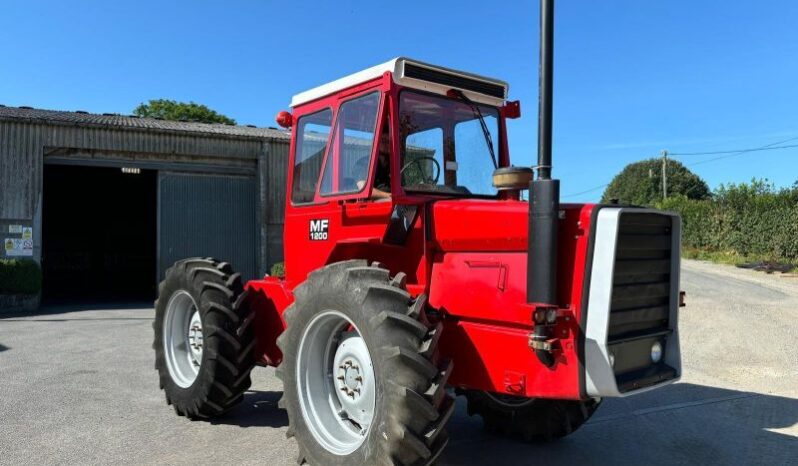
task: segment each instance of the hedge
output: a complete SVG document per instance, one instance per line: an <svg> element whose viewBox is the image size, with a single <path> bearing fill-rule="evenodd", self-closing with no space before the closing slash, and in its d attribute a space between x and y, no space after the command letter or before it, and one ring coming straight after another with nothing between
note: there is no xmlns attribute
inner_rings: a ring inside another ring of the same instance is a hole
<svg viewBox="0 0 798 466"><path fill-rule="evenodd" d="M680 212L683 220L683 247L713 252L727 252L742 256L762 257L770 260L798 262L798 188L778 189L766 181L755 180L750 183L723 185L716 190L712 198L707 200L694 200L681 196L672 197L657 204L659 208Z"/></svg>
<svg viewBox="0 0 798 466"><path fill-rule="evenodd" d="M0 293L5 294L36 294L40 292L42 284L42 272L37 262L27 259L20 260L14 259L0 259Z"/></svg>

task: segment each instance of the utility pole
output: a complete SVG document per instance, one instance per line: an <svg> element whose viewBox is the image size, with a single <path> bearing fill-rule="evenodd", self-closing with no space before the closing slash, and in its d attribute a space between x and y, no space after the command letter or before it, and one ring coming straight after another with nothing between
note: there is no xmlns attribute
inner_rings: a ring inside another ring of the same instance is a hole
<svg viewBox="0 0 798 466"><path fill-rule="evenodd" d="M667 198L667 162L668 150L661 150L662 160L662 182L663 200Z"/></svg>

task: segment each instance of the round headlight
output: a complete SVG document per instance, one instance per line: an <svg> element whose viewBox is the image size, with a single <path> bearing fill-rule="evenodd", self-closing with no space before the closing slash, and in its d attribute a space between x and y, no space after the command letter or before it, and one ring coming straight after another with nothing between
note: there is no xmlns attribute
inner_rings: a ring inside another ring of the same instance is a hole
<svg viewBox="0 0 798 466"><path fill-rule="evenodd" d="M663 349L660 342L655 342L651 348L651 352L650 356L653 363L657 363L661 361L663 353Z"/></svg>
<svg viewBox="0 0 798 466"><path fill-rule="evenodd" d="M546 313L546 319L547 323L552 324L556 322L558 310L555 308L549 308Z"/></svg>
<svg viewBox="0 0 798 466"><path fill-rule="evenodd" d="M610 365L613 369L614 368L615 362L615 357L614 353L609 353L609 359Z"/></svg>

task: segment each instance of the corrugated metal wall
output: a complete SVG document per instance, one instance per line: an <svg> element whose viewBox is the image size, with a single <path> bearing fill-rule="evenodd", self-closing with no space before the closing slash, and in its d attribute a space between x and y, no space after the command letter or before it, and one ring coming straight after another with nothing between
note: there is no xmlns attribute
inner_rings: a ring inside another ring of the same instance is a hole
<svg viewBox="0 0 798 466"><path fill-rule="evenodd" d="M80 164L87 153L97 152L90 156L123 164L125 160L150 161L175 161L190 170L193 164L203 164L212 171L214 167L242 167L258 165L257 175L261 192L256 194L260 207L256 217L261 223L260 227L254 226L255 235L260 229L260 242L259 262L261 271L267 271L272 264L282 260L282 238L288 151L288 139L244 138L219 135L207 135L112 127L95 127L8 121L0 121L0 223L34 225L34 258L40 260L41 229L37 227L42 212L37 212L41 203L44 158L64 157L63 149L75 150L75 161Z"/></svg>
<svg viewBox="0 0 798 466"><path fill-rule="evenodd" d="M122 152L133 154L162 154L204 157L256 159L262 148L263 140L254 138L240 139L229 137L208 137L196 134L168 133L115 128L104 128L38 124L6 121L0 121L0 218L32 219L42 189L41 185L45 148L60 148Z"/></svg>
<svg viewBox="0 0 798 466"><path fill-rule="evenodd" d="M289 145L287 141L272 141L267 143L264 159L260 163L262 183L261 191L262 197L261 207L264 230L263 236L265 243L265 255L263 261L267 273L275 263L284 261L283 252L283 242L284 220L289 154Z"/></svg>
<svg viewBox="0 0 798 466"><path fill-rule="evenodd" d="M20 123L0 122L0 219L25 219L32 220L42 185L42 148L45 141L41 126Z"/></svg>
<svg viewBox="0 0 798 466"><path fill-rule="evenodd" d="M190 257L213 257L229 262L245 280L255 278L259 275L257 269L258 231L255 219L257 188L254 177L197 175L160 172L159 177L159 210L158 217L159 280L163 278L166 269L179 259Z"/></svg>

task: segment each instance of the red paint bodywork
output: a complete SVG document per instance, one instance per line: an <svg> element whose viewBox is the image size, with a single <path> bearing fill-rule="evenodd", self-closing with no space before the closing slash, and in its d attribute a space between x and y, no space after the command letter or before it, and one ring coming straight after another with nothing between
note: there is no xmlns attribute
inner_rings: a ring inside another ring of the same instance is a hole
<svg viewBox="0 0 798 466"><path fill-rule="evenodd" d="M542 364L527 344L533 328L532 313L534 306L526 303L528 227L528 202L511 199L443 199L439 196L407 194L403 191L398 176L392 177L392 199L380 201L369 200L370 187L359 193L330 197L316 196L311 204L295 205L291 204L292 172L289 168L284 233L286 276L284 280L269 277L249 282L262 364L280 364L281 355L275 341L285 326L281 313L293 302L292 290L304 281L310 272L328 263L355 258L381 262L394 273L405 272L410 294L427 293L430 307L440 312L445 326L441 343L442 355L455 361L450 383L455 386L533 397L579 399L585 396L580 389L581 372L578 353L583 283L586 262L592 205L563 205L559 234L558 303L561 309L556 329L560 344L555 366L549 368ZM295 108L292 117L294 122L304 115L329 107L336 117L339 105L346 100L377 90L381 92L380 109L390 116L392 136L392 154L399 154L397 101L400 88L387 73L381 77ZM391 211L396 204L417 205L420 212L404 245L396 246L383 242ZM309 241L308 221L320 218L329 220L328 241ZM500 166L509 165L504 113L514 115L518 105L513 104L513 109L500 112ZM367 187L373 186L377 148L375 144ZM391 157L391 173L399 173L399 157ZM294 167L295 131L292 136L290 167ZM383 121L380 117L376 134L380 134Z"/></svg>

